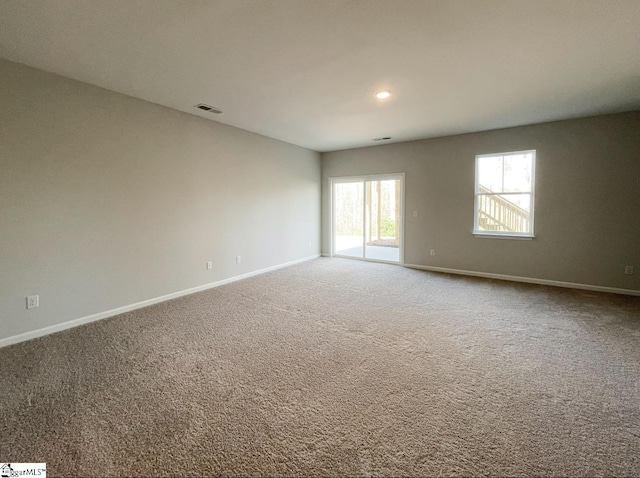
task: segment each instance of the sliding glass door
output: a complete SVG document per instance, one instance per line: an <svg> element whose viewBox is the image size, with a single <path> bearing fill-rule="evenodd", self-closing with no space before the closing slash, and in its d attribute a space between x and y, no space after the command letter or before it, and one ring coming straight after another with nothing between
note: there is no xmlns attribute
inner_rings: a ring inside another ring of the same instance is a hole
<svg viewBox="0 0 640 478"><path fill-rule="evenodd" d="M331 178L332 198L332 255L396 263L402 263L402 201L403 175L387 175L353 178Z"/></svg>

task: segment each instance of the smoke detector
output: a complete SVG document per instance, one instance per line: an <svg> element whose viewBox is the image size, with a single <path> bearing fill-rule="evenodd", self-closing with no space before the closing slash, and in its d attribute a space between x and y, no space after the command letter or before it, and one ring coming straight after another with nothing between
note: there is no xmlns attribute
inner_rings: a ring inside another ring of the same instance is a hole
<svg viewBox="0 0 640 478"><path fill-rule="evenodd" d="M222 111L212 106L202 103L198 104L194 106L199 109L210 113L216 114L220 114L223 112Z"/></svg>

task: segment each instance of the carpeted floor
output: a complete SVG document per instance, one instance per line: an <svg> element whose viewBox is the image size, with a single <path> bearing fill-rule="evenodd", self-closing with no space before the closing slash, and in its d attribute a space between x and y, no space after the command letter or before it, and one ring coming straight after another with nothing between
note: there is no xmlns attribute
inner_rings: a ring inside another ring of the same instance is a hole
<svg viewBox="0 0 640 478"><path fill-rule="evenodd" d="M555 475L640 475L640 298L636 298L415 271L396 266L337 259L319 259L0 350L0 460L46 462L49 475L111 476L316 475Z"/></svg>

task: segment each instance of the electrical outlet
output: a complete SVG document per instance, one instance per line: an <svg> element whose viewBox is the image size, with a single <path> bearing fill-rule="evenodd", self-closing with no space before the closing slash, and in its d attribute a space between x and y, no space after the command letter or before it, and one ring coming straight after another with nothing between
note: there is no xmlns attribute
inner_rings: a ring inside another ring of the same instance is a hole
<svg viewBox="0 0 640 478"><path fill-rule="evenodd" d="M239 264L240 264L242 259L240 255L239 255L237 256L236 257L236 263Z"/></svg>
<svg viewBox="0 0 640 478"><path fill-rule="evenodd" d="M308 247L311 248L312 246L312 241L309 241L308 243Z"/></svg>
<svg viewBox="0 0 640 478"><path fill-rule="evenodd" d="M208 270L212 270L213 266L212 261L208 261L207 263L206 261L206 269Z"/></svg>
<svg viewBox="0 0 640 478"><path fill-rule="evenodd" d="M634 271L634 270L633 266L629 265L627 265L624 270L624 274L628 275L632 275Z"/></svg>
<svg viewBox="0 0 640 478"><path fill-rule="evenodd" d="M26 305L27 309L38 308L39 306L39 295L32 295L34 296L30 296L26 297Z"/></svg>
<svg viewBox="0 0 640 478"><path fill-rule="evenodd" d="M414 218L418 218L418 211L413 211L413 216Z"/></svg>
<svg viewBox="0 0 640 478"><path fill-rule="evenodd" d="M435 249L431 249L430 251L430 255L432 256L436 256L436 251Z"/></svg>

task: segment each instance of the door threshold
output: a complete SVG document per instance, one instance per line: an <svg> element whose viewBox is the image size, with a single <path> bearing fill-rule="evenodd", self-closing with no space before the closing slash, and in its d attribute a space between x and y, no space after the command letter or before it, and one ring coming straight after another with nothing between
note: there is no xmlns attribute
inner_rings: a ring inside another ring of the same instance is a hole
<svg viewBox="0 0 640 478"><path fill-rule="evenodd" d="M378 259L364 258L334 254L332 257L340 258L357 260L361 261L372 262L388 264L395 265L404 265L399 261L390 261Z"/></svg>

